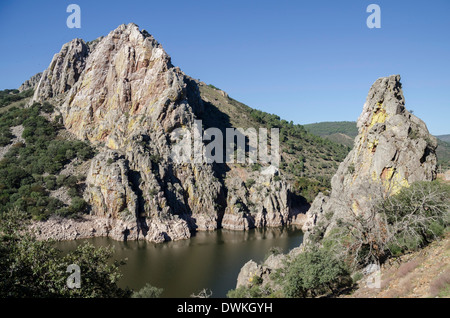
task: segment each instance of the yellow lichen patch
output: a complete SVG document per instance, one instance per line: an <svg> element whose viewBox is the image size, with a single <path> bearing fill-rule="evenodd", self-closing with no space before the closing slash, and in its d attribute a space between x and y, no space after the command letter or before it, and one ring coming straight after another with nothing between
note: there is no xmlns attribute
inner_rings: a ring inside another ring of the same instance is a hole
<svg viewBox="0 0 450 318"><path fill-rule="evenodd" d="M135 125L138 120L138 118L134 116L130 118L127 126L127 129L131 131L132 129Z"/></svg>
<svg viewBox="0 0 450 318"><path fill-rule="evenodd" d="M374 171L372 171L372 180L374 181L378 181L378 177L376 172Z"/></svg>
<svg viewBox="0 0 450 318"><path fill-rule="evenodd" d="M384 168L382 173L380 177L384 188L390 195L394 195L398 193L403 187L409 187L409 184L407 180L398 173L395 169L396 168Z"/></svg>
<svg viewBox="0 0 450 318"><path fill-rule="evenodd" d="M374 141L368 143L368 148L370 151L370 152L374 153L379 142L376 138L375 140L372 140Z"/></svg>
<svg viewBox="0 0 450 318"><path fill-rule="evenodd" d="M359 209L359 205L355 200L352 205L352 209L355 214L357 214Z"/></svg>
<svg viewBox="0 0 450 318"><path fill-rule="evenodd" d="M369 128L373 127L375 124L379 123L383 123L385 122L387 118L387 114L382 104L378 103L377 104L377 108L372 116L372 118Z"/></svg>
<svg viewBox="0 0 450 318"><path fill-rule="evenodd" d="M391 195L394 195L400 192L401 189L405 187L409 187L409 185L408 181L404 178L401 177L400 174L396 173L393 178L391 182L391 187L390 189Z"/></svg>
<svg viewBox="0 0 450 318"><path fill-rule="evenodd" d="M107 146L108 148L116 150L119 149L119 145L118 147L116 140L113 138L109 138L108 141Z"/></svg>

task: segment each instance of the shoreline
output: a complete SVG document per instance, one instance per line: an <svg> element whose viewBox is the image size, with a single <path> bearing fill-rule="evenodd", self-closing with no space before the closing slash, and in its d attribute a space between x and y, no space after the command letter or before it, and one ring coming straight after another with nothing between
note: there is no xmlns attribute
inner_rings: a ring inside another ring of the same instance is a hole
<svg viewBox="0 0 450 318"><path fill-rule="evenodd" d="M190 231L183 220L174 221L170 223L162 223L158 221L154 224L150 224L150 228L148 232L145 236L136 229L136 222L132 222L97 216L89 215L84 215L77 218L65 218L57 216L53 216L45 221L33 221L28 228L35 236L37 240L42 241L52 240L59 241L72 241L100 237L107 237L117 241L136 241L141 240L156 243L161 243L171 241L186 240L191 238L195 232L206 232L202 230ZM292 226L301 229L305 219L297 217L292 218L288 224L277 226L266 226L260 228L279 228ZM241 232L259 228L258 226L247 230L220 228L227 230ZM178 235L168 236L166 232L176 232L181 233Z"/></svg>

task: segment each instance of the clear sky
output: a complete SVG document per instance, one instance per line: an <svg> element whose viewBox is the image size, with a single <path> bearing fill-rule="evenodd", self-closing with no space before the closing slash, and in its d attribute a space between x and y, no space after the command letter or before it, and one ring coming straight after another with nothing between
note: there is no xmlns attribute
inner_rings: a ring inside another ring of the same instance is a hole
<svg viewBox="0 0 450 318"><path fill-rule="evenodd" d="M450 0L411 1L391 0L348 0L282 1L248 0L132 1L70 0L38 1L0 0L0 89L15 88L31 76L47 68L54 54L58 52L63 44L77 37L88 41L107 34L121 24L133 22L153 35L171 56L173 64L180 67L186 74L223 89L232 97L252 107L276 114L285 119L302 124L324 121L356 120L361 112L369 88L377 78L394 74L401 74L407 107L426 122L431 133L437 135L450 133ZM70 29L66 26L67 6L73 2L81 7L81 29ZM368 29L366 7L373 2L381 7L381 29Z"/></svg>

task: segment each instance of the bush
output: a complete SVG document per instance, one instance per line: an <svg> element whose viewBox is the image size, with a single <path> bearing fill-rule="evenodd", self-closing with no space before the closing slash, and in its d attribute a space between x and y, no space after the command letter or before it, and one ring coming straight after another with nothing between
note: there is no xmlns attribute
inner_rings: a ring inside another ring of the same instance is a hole
<svg viewBox="0 0 450 318"><path fill-rule="evenodd" d="M385 199L373 200L372 207L357 215L349 211L340 219L336 221L337 226L323 241L324 246L330 246L343 259L347 259L353 268L361 268L372 263L383 263L389 256L397 256L422 247L443 234L449 223L450 193L450 186L439 182L416 182L407 187L402 188L400 192Z"/></svg>
<svg viewBox="0 0 450 318"><path fill-rule="evenodd" d="M0 298L105 298L129 297L129 290L124 290L118 287L117 283L121 276L118 267L126 263L122 261L111 261L114 249L102 248L96 248L90 244L84 244L78 247L75 251L65 254L54 248L51 241L38 241L31 235L24 231L28 214L17 209L11 209L0 215L0 252L2 256L0 262ZM69 264L77 264L81 270L81 288L68 289L66 281L70 274L67 270Z"/></svg>
<svg viewBox="0 0 450 318"><path fill-rule="evenodd" d="M159 298L163 292L163 289L155 287L147 283L145 286L138 291L133 292L133 295L132 293L131 298Z"/></svg>
<svg viewBox="0 0 450 318"><path fill-rule="evenodd" d="M389 246L388 247L394 255L422 247L443 234L445 229L449 224L450 194L450 186L438 181L431 182L418 182L414 183L408 188L404 188L396 195L390 197L381 203L380 212L384 214L386 218L386 222L392 237L388 239Z"/></svg>
<svg viewBox="0 0 450 318"><path fill-rule="evenodd" d="M282 282L283 290L286 297L313 297L326 294L330 292L333 293L340 289L352 285L352 280L345 264L341 261L336 259L335 256L325 249L316 249L303 252L296 257L288 266Z"/></svg>
<svg viewBox="0 0 450 318"><path fill-rule="evenodd" d="M10 127L21 125L25 128L21 136L25 139L25 143L13 145L0 162L0 213L17 206L30 214L35 220L44 220L54 213L70 214L70 210L79 210L79 207L63 210L64 203L49 196L48 190L52 191L64 185L70 188L75 188L71 193L73 197L78 196L77 185L79 178L62 176L55 177L65 165L75 158L86 159L94 156L94 151L87 143L80 141L61 140L56 138L60 126L49 121L40 115L41 111L52 112L52 106L48 104L41 105L36 103L30 107L21 109L14 107L0 114L0 141L10 142ZM49 176L41 177L47 172ZM29 188L33 184L33 189Z"/></svg>
<svg viewBox="0 0 450 318"><path fill-rule="evenodd" d="M87 207L88 206L86 201L83 199L79 197L73 197L72 200L69 210L71 213L72 214L77 214L83 212L84 212Z"/></svg>

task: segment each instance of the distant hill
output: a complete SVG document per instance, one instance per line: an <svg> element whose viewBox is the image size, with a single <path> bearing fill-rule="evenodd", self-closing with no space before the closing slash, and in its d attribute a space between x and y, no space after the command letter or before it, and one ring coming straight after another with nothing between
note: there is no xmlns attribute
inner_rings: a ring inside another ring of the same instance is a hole
<svg viewBox="0 0 450 318"><path fill-rule="evenodd" d="M353 148L353 142L358 132L356 122L346 121L341 121L337 122L323 122L303 125L308 132L316 135ZM438 163L443 170L450 169L450 134L442 135L436 136L438 140L438 147L436 151L438 159Z"/></svg>
<svg viewBox="0 0 450 318"><path fill-rule="evenodd" d="M445 134L447 135L443 135L435 136L439 139L448 143L450 143L450 134Z"/></svg>

